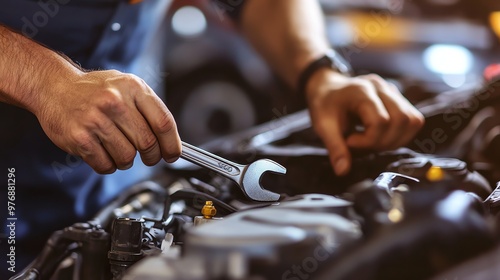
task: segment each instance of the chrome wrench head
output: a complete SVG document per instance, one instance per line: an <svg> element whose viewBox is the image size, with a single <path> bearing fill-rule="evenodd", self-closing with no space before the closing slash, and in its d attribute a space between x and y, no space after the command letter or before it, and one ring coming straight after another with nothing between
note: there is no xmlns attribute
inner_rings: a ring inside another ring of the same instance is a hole
<svg viewBox="0 0 500 280"><path fill-rule="evenodd" d="M279 201L280 195L265 189L261 185L261 179L265 172L270 172L280 174L286 174L286 168L279 164L271 160L267 159L260 159L246 166L240 185L247 196L251 199L257 201L271 202L272 201Z"/></svg>

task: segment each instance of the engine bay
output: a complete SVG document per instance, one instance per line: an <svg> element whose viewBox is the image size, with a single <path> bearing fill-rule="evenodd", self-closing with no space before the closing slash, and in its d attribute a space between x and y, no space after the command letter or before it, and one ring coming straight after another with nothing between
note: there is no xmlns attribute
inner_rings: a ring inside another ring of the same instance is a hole
<svg viewBox="0 0 500 280"><path fill-rule="evenodd" d="M326 151L312 131L307 110L290 114L244 131L214 140L202 146L207 150L239 162L249 162L263 158L269 158L287 167L287 175L266 175L261 182L266 188L282 195L277 202L256 202L249 199L229 180L184 161L169 165L159 176L133 186L90 220L54 232L35 261L11 279L288 279L494 279L499 273L492 261L499 257L498 214L500 194L498 157L497 153L499 80L472 90L442 94L417 105L428 121L419 136L407 147L387 152L354 154L352 173L344 177L338 177L333 174Z"/></svg>

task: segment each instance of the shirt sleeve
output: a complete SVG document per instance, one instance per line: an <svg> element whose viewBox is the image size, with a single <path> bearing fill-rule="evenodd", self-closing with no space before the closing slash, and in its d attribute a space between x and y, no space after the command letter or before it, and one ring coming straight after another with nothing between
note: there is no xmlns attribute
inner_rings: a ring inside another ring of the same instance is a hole
<svg viewBox="0 0 500 280"><path fill-rule="evenodd" d="M219 15L225 15L238 22L240 20L244 5L245 7L246 0L212 0L216 8Z"/></svg>

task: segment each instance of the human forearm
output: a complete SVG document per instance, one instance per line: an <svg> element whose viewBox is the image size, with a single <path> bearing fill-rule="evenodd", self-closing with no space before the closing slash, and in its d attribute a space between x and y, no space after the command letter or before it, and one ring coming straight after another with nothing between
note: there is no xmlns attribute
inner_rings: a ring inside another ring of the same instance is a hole
<svg viewBox="0 0 500 280"><path fill-rule="evenodd" d="M112 70L108 71L82 71L68 59L18 34L0 26L0 102L6 102L26 109L35 114L48 137L62 150L81 157L99 173L111 173L118 169L129 169L138 150L144 163L148 165L154 165L162 158L168 161L176 160L182 150L174 119L165 105L147 84L136 76Z"/></svg>
<svg viewBox="0 0 500 280"><path fill-rule="evenodd" d="M241 25L244 33L258 51L262 54L275 70L291 87L296 88L299 75L310 62L323 55L329 46L325 33L322 12L316 0L252 0L247 2L243 13Z"/></svg>
<svg viewBox="0 0 500 280"><path fill-rule="evenodd" d="M309 108L313 126L329 151L331 162L337 174L344 175L349 171L351 163L350 149L377 150L393 149L405 144L415 135L423 123L423 117L401 94L397 88L375 75L360 77L346 77L333 69L327 67L316 70L302 86ZM329 46L325 33L322 13L317 0L252 0L247 2L243 12L242 29L257 50L264 56L274 69L297 92L299 78L308 65L325 54ZM361 133L354 133L344 138L344 134L354 125L356 119L360 119L366 129Z"/></svg>
<svg viewBox="0 0 500 280"><path fill-rule="evenodd" d="M40 94L46 91L55 89L65 83L77 79L83 72L62 56L55 52L5 27L0 25L0 102L4 102L24 108L34 113L40 108Z"/></svg>

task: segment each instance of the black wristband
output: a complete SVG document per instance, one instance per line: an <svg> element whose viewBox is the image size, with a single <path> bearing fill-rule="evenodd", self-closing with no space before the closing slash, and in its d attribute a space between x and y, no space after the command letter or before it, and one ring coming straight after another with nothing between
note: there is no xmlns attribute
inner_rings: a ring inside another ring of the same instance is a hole
<svg viewBox="0 0 500 280"><path fill-rule="evenodd" d="M313 74L318 70L324 68L330 68L342 74L350 76L352 71L350 66L348 62L343 58L334 50L330 49L325 55L318 59L310 63L301 74L299 77L298 87L298 91L301 96L305 97L307 84Z"/></svg>

